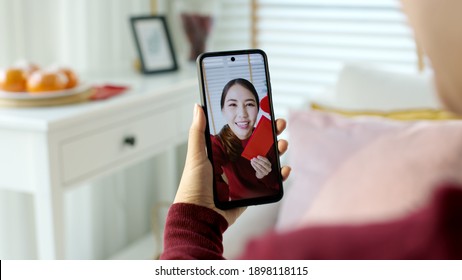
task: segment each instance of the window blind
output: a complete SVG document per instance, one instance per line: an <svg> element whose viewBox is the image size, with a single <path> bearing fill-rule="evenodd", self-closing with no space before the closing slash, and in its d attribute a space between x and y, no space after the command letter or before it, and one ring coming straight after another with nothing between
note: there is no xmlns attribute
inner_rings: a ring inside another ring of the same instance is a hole
<svg viewBox="0 0 462 280"><path fill-rule="evenodd" d="M212 35L210 48L213 50L224 50L243 49L251 47L251 9L250 0L219 0L219 8L215 17L215 26Z"/></svg>
<svg viewBox="0 0 462 280"><path fill-rule="evenodd" d="M335 83L339 71L344 63L359 63L376 64L394 71L413 72L417 71L417 58L413 36L402 11L398 0L377 0L373 1L357 0L288 0L284 1L270 0L256 0L256 42L258 47L266 51L269 58L274 99L283 116L288 108L305 104L306 97L313 93L319 93Z"/></svg>

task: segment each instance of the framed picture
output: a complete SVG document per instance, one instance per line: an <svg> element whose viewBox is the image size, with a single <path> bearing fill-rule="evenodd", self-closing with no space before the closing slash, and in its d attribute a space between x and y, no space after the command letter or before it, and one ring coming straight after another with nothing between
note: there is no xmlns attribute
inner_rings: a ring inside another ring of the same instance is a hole
<svg viewBox="0 0 462 280"><path fill-rule="evenodd" d="M166 21L164 16L138 16L130 18L132 29L138 52L142 71L143 73L147 74L171 71L176 71L178 67L171 39L168 30Z"/></svg>

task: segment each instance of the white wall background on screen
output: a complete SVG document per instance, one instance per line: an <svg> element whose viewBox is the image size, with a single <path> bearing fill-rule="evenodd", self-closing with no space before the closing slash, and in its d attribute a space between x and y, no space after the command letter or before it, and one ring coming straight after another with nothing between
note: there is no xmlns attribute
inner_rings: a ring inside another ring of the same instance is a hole
<svg viewBox="0 0 462 280"><path fill-rule="evenodd" d="M220 104L223 87L231 80L237 78L243 78L252 82L256 89L260 100L267 95L266 77L264 65L262 57L259 55L236 55L234 63L230 60L231 56L220 58L213 57L204 59L203 63L206 70L205 74L206 78L206 85L208 108L208 116L211 121L210 126L211 134L215 135L220 131L223 126L227 123L221 113L221 108ZM262 114L261 109L257 118L257 124Z"/></svg>

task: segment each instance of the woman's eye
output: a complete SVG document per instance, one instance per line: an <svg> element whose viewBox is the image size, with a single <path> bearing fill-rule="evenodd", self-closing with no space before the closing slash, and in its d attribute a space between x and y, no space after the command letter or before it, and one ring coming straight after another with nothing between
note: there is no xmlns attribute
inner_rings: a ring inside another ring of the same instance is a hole
<svg viewBox="0 0 462 280"><path fill-rule="evenodd" d="M255 107L255 104L253 103L249 103L247 104L246 105L246 106L251 107Z"/></svg>
<svg viewBox="0 0 462 280"><path fill-rule="evenodd" d="M229 103L228 106L231 107L235 107L238 106L234 103Z"/></svg>

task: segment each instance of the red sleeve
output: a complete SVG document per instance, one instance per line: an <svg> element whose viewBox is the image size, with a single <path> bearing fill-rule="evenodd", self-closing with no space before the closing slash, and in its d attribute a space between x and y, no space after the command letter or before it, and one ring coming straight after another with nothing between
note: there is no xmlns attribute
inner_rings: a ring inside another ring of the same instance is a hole
<svg viewBox="0 0 462 280"><path fill-rule="evenodd" d="M159 259L167 260L170 259L223 259L223 251L222 238L223 232L227 229L228 225L227 221L218 213L208 208L192 204L180 203L176 203L170 207L166 223L164 237L164 250Z"/></svg>

